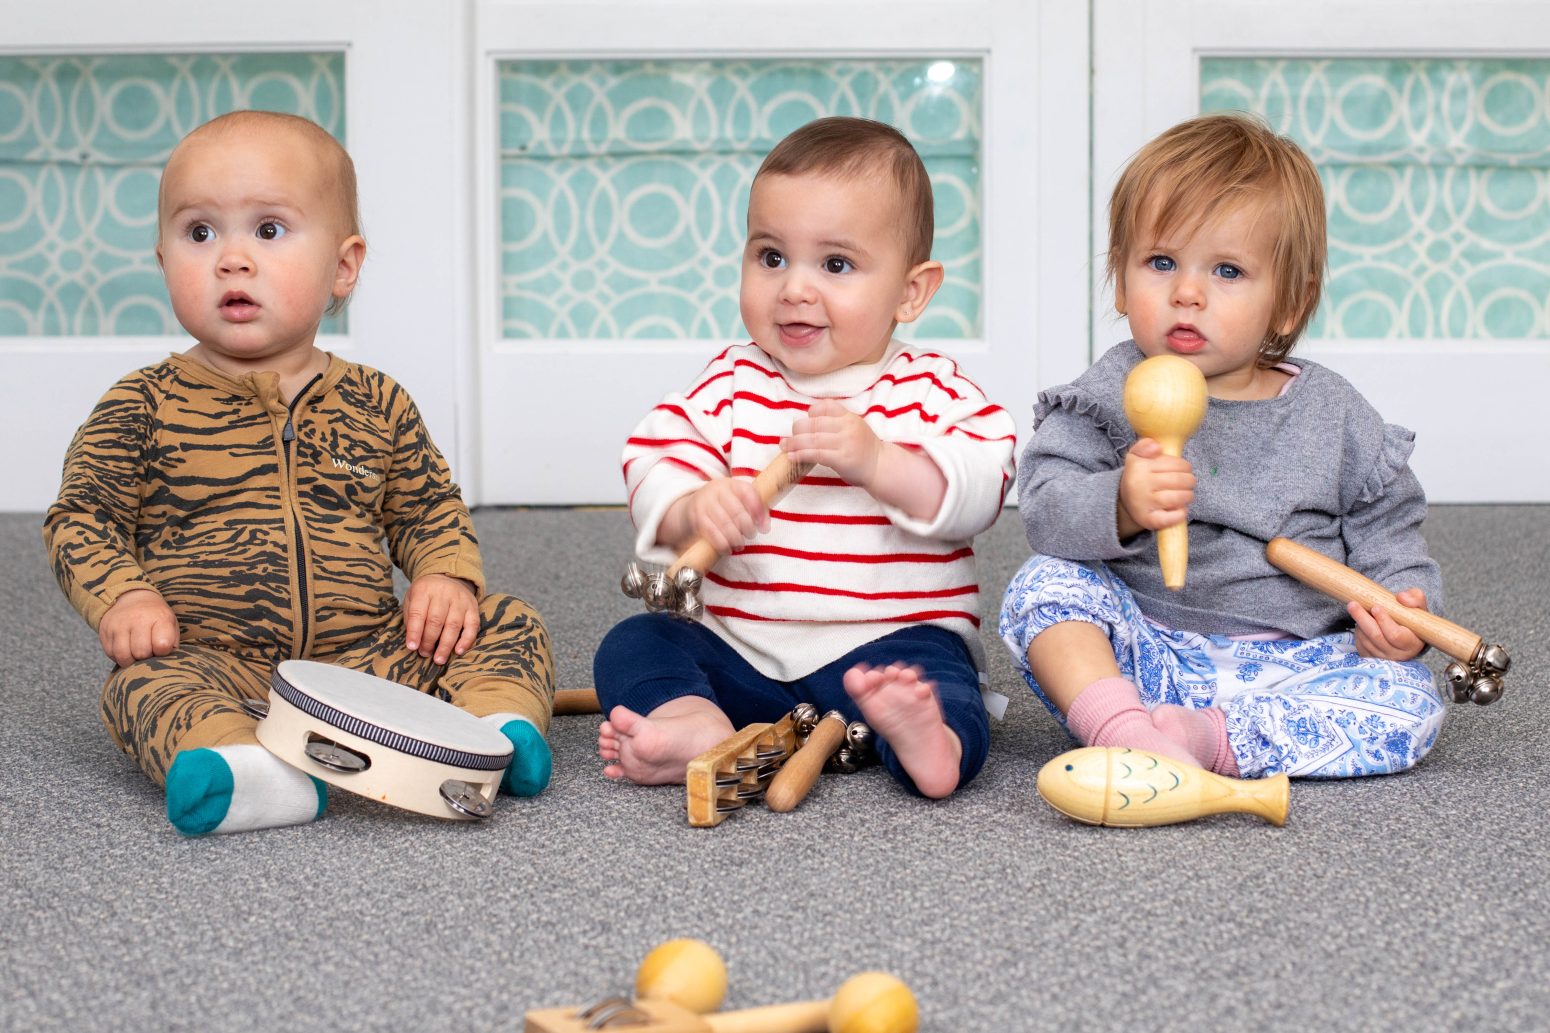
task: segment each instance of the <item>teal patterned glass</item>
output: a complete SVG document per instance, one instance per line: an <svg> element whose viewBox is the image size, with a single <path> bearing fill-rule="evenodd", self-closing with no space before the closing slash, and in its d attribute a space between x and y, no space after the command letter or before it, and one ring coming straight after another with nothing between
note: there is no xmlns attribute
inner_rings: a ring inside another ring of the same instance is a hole
<svg viewBox="0 0 1550 1033"><path fill-rule="evenodd" d="M981 334L981 147L982 71L978 60L720 60L509 62L500 65L500 201L502 337L514 339L728 339L744 335L738 308L738 284L750 179L765 155L783 136L816 117L859 114L893 124L906 134L921 154L933 184L937 220L933 256L946 266L946 282L922 318L909 328L909 338L975 338Z"/></svg>
<svg viewBox="0 0 1550 1033"><path fill-rule="evenodd" d="M0 56L0 336L136 336L181 335L154 257L157 193L161 167L180 137L212 117L234 109L255 108L304 115L344 140L344 59L341 53L287 53L198 55ZM322 332L344 332L343 317L325 321Z"/></svg>
<svg viewBox="0 0 1550 1033"><path fill-rule="evenodd" d="M1319 338L1550 339L1550 59L1284 59L1214 58L1201 61L1201 108L1254 110L1305 148L1319 169L1329 211L1330 269L1326 297L1308 334Z"/></svg>

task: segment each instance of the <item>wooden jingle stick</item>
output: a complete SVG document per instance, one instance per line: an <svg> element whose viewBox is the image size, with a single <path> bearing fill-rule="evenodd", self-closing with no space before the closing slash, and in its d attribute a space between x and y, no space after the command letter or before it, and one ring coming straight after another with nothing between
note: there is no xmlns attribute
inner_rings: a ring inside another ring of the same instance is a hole
<svg viewBox="0 0 1550 1033"><path fill-rule="evenodd" d="M1115 827L1146 827L1178 823L1214 814L1234 812L1251 813L1275 825L1284 825L1289 804L1289 780L1284 773L1266 779L1250 780L1229 778L1152 753L1120 747L1085 747L1059 755L1040 769L1035 785L1039 793L1054 809L1082 823Z"/></svg>
<svg viewBox="0 0 1550 1033"><path fill-rule="evenodd" d="M809 733L806 743L785 763L767 788L764 799L766 807L773 811L783 813L791 811L803 801L815 783L825 763L845 743L848 723L838 710L830 710Z"/></svg>
<svg viewBox="0 0 1550 1033"><path fill-rule="evenodd" d="M1124 406L1128 420L1138 436L1156 439L1165 455L1181 457L1185 440L1196 431L1206 415L1208 396L1204 376L1194 364L1177 355L1165 354L1143 360L1128 375L1124 389ZM1185 583L1188 555L1188 530L1186 521L1154 532L1165 586L1171 590L1181 589Z"/></svg>
<svg viewBox="0 0 1550 1033"><path fill-rule="evenodd" d="M1435 614L1403 605L1386 589L1350 568L1308 547L1283 537L1276 537L1266 544L1266 557L1272 565L1302 582L1340 601L1354 600L1370 610L1374 606L1382 606L1397 623L1413 632L1424 641L1457 659L1467 661L1475 655L1482 643L1481 637Z"/></svg>
<svg viewBox="0 0 1550 1033"><path fill-rule="evenodd" d="M638 1000L632 1003L645 1020L622 1027L637 1033L914 1033L918 1028L918 1007L906 984L884 972L863 972L844 982L831 1000L792 1003L698 1016L666 1000ZM580 1019L576 1008L561 1008L526 1013L525 1033L580 1033L597 1028Z"/></svg>
<svg viewBox="0 0 1550 1033"><path fill-rule="evenodd" d="M554 694L553 714L557 716L601 713L596 690L592 688L583 688L579 689L557 689Z"/></svg>
<svg viewBox="0 0 1550 1033"><path fill-rule="evenodd" d="M1285 537L1275 537L1266 545L1268 562L1289 575L1339 601L1354 600L1368 609L1381 605L1397 623L1465 666L1451 665L1447 675L1455 684L1455 699L1485 705L1500 697L1503 676L1512 664L1503 646L1486 644L1481 636L1427 610L1403 606L1391 592L1345 565Z"/></svg>
<svg viewBox="0 0 1550 1033"><path fill-rule="evenodd" d="M771 462L754 478L753 485L759 497L768 510L812 469L812 463L793 463L784 452L779 452ZM715 564L720 557L719 550L702 536L687 546L665 573L667 582L675 585L679 570L688 569L701 576Z"/></svg>

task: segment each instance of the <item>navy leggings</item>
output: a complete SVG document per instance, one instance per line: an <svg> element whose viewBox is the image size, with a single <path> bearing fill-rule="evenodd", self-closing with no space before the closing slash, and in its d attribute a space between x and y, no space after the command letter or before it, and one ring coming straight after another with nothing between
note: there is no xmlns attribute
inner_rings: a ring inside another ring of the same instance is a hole
<svg viewBox="0 0 1550 1033"><path fill-rule="evenodd" d="M787 683L759 673L730 646L702 625L655 612L628 617L609 631L594 656L594 677L603 714L620 704L642 715L673 699L688 696L706 697L725 713L734 727L779 720L799 702L812 702L821 714L836 709L850 721L861 720L859 709L843 688L842 675L859 662L878 668L896 662L917 666L934 685L944 720L962 744L959 787L966 785L980 770L988 753L989 731L977 673L966 645L957 634L932 626L909 626L870 642L806 676ZM880 761L898 782L920 795L889 745L879 736L875 744Z"/></svg>

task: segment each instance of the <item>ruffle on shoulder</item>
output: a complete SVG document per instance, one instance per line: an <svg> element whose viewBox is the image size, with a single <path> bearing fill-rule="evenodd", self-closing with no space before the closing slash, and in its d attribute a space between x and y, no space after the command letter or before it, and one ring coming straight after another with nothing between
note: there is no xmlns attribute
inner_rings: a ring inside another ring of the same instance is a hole
<svg viewBox="0 0 1550 1033"><path fill-rule="evenodd" d="M1107 410L1094 395L1073 384L1066 384L1040 392L1034 406L1034 431L1051 413L1059 409L1084 418L1105 433L1117 453L1123 452L1134 442L1134 436L1128 422Z"/></svg>
<svg viewBox="0 0 1550 1033"><path fill-rule="evenodd" d="M1415 436L1413 431L1396 424L1384 424L1378 455L1360 491L1359 500L1362 504L1372 503L1383 496L1392 482L1406 467L1414 448Z"/></svg>

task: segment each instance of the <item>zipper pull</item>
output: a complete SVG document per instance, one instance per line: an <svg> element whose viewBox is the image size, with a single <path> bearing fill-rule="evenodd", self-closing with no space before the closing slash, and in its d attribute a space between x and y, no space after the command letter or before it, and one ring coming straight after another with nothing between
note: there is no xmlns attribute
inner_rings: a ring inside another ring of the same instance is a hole
<svg viewBox="0 0 1550 1033"><path fill-rule="evenodd" d="M282 432L282 441L285 443L291 443L296 437L291 416L288 415L287 420Z"/></svg>

